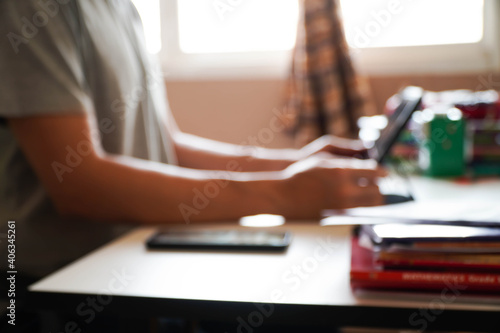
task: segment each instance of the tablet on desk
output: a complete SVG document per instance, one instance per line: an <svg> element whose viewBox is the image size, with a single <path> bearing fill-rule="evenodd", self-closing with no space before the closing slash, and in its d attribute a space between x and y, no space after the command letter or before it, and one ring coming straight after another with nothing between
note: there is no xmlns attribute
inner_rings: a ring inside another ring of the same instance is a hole
<svg viewBox="0 0 500 333"><path fill-rule="evenodd" d="M398 95L401 101L399 105L391 116L389 117L387 126L382 130L379 137L374 144L374 146L368 150L368 157L375 160L379 164L381 164L397 140L400 134L407 124L411 117L414 111L418 109L422 100L424 91L421 87L409 86L402 90ZM415 200L411 195L389 194L384 194L384 204L395 204Z"/></svg>
<svg viewBox="0 0 500 333"><path fill-rule="evenodd" d="M379 137L374 144L374 146L368 150L368 157L375 160L378 163L382 163L384 159L388 154L390 150L397 140L399 135L405 127L412 115L420 106L424 92L422 88L413 86L409 86L402 90L398 95L401 101L399 105L391 116L389 117L387 126L382 130Z"/></svg>
<svg viewBox="0 0 500 333"><path fill-rule="evenodd" d="M146 241L147 247L151 249L172 249L211 250L228 251L232 250L241 251L259 251L282 252L286 250L291 240L291 234L286 231L254 230L179 230L171 229L169 230L161 230L156 233Z"/></svg>

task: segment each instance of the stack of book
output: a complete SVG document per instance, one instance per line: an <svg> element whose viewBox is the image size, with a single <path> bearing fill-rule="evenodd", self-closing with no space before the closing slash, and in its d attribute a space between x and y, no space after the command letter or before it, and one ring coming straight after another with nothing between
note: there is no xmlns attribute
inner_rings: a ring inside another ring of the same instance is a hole
<svg viewBox="0 0 500 333"><path fill-rule="evenodd" d="M466 159L467 165L473 176L483 176L500 175L500 102L499 93L493 90L481 91L455 90L436 93L429 93L425 101L431 108L434 103L446 103L454 106L461 111L465 120L467 132L466 139L468 149Z"/></svg>
<svg viewBox="0 0 500 333"><path fill-rule="evenodd" d="M470 165L474 175L479 176L500 175L500 122L496 122L481 120L468 120L469 133L472 138L472 147Z"/></svg>
<svg viewBox="0 0 500 333"><path fill-rule="evenodd" d="M433 224L429 223L401 224L392 223L390 224L368 225L361 226L358 235L352 237L352 250L350 279L353 288L376 289L439 290L454 288L462 292L489 293L500 293L500 228L492 227L480 227L467 225Z"/></svg>
<svg viewBox="0 0 500 333"><path fill-rule="evenodd" d="M467 123L468 135L470 143L471 142L468 162L471 170L475 176L500 175L500 101L498 92L494 91L484 91L480 92L471 92L468 94L462 94L462 98L458 98L455 102L455 106L462 111Z"/></svg>

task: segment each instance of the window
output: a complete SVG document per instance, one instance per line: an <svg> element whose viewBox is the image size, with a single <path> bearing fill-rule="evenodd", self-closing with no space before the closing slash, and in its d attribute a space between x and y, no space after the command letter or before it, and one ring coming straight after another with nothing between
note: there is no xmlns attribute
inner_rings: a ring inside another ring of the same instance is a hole
<svg viewBox="0 0 500 333"><path fill-rule="evenodd" d="M248 1L240 0L236 1L218 0L213 1L185 0L180 0L176 3L178 7L178 27L180 47L182 52L192 54L243 52L257 52L290 50L294 46L298 14L298 2L293 0L254 0Z"/></svg>
<svg viewBox="0 0 500 333"><path fill-rule="evenodd" d="M436 0L402 1L374 0L369 1L361 0L341 0L341 4L347 41L352 48L417 46L477 43L483 39L484 8L484 1L480 0Z"/></svg>
<svg viewBox="0 0 500 333"><path fill-rule="evenodd" d="M500 7L497 1L493 0L377 0L340 0L344 19L346 38L361 71L368 74L441 72L473 72L490 71L499 67L499 51L497 19Z"/></svg>
<svg viewBox="0 0 500 333"><path fill-rule="evenodd" d="M298 0L211 0L202 2L195 0L133 0L143 19L148 40L148 48L155 53L161 48L160 56L164 67L171 77L194 77L235 76L239 78L258 76L278 77L285 74L289 67L289 56L295 40L298 17ZM359 69L368 74L487 71L499 68L500 51L498 34L500 30L497 18L500 13L500 4L495 0L340 0L347 39Z"/></svg>
<svg viewBox="0 0 500 333"><path fill-rule="evenodd" d="M161 53L162 63L169 77L183 78L224 77L247 78L268 76L275 77L284 76L288 69L290 52L295 42L299 9L298 0L210 0L201 2L196 0L161 0L162 22L162 35L163 47Z"/></svg>

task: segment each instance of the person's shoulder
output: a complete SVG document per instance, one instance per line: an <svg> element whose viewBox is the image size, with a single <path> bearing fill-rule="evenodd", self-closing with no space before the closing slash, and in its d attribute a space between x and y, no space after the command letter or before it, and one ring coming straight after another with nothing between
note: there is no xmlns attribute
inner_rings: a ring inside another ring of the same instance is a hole
<svg viewBox="0 0 500 333"><path fill-rule="evenodd" d="M34 48L50 44L63 39L72 38L73 27L75 20L73 16L77 14L74 9L75 2L71 0L4 0L0 2L0 30L5 31L7 38L2 41L2 43L10 43L16 54L24 47ZM1 46L6 52L6 47Z"/></svg>
<svg viewBox="0 0 500 333"><path fill-rule="evenodd" d="M44 16L48 14L46 9L52 13L52 8L58 7L60 6L58 2L54 0L53 2L50 0L45 1L35 0L25 0L21 1L15 0L6 0L4 1L0 1L0 15L5 18L20 18L25 17L28 19L32 19L35 14L38 16ZM45 11L43 13L39 11Z"/></svg>
<svg viewBox="0 0 500 333"><path fill-rule="evenodd" d="M54 25L67 24L68 14L72 12L71 5L72 1L64 0L2 0L0 3L0 26L2 26L2 30L8 33L22 33L22 35L29 35L45 27Z"/></svg>
<svg viewBox="0 0 500 333"><path fill-rule="evenodd" d="M68 12L71 12L75 4L73 0L2 0L0 3L0 17L2 22L21 23L28 22L37 27L48 25L52 21L56 21L59 19L65 19Z"/></svg>

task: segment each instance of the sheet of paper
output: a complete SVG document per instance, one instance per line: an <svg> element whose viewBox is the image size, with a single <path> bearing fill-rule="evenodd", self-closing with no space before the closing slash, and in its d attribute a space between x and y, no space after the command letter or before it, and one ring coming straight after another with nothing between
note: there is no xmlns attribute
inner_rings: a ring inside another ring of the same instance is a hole
<svg viewBox="0 0 500 333"><path fill-rule="evenodd" d="M364 207L345 210L342 215L335 215L322 220L322 225L349 224L368 224L384 222L384 218L389 222L395 222L389 219L417 219L447 221L464 221L497 222L500 224L500 202L495 201L475 200L456 200L449 200L416 201L398 204L373 207Z"/></svg>

